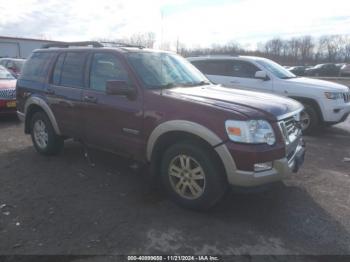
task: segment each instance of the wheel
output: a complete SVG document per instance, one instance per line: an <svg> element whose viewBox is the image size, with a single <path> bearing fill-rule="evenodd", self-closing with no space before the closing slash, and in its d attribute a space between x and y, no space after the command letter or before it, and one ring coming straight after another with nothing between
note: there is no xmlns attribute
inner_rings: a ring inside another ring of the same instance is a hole
<svg viewBox="0 0 350 262"><path fill-rule="evenodd" d="M317 112L314 108L314 107L306 103L304 103L304 109L301 113L300 117L301 125L302 130L304 134L310 134L314 132L318 126L319 124L319 117Z"/></svg>
<svg viewBox="0 0 350 262"><path fill-rule="evenodd" d="M216 157L206 148L200 145L193 144L189 141L177 144L176 144L167 149L163 156L161 166L161 174L164 187L169 196L177 203L184 207L199 210L206 210L212 207L219 202L224 195L228 187L227 181Z"/></svg>
<svg viewBox="0 0 350 262"><path fill-rule="evenodd" d="M31 120L31 137L35 148L40 154L47 155L55 155L59 153L63 147L65 141L61 137L56 134L52 126L51 122L47 116L44 112L36 112L33 116Z"/></svg>

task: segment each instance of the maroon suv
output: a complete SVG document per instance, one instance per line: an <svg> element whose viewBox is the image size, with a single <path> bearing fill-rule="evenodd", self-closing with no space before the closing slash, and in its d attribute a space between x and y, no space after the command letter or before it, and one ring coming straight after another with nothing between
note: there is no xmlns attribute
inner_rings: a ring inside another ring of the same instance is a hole
<svg viewBox="0 0 350 262"><path fill-rule="evenodd" d="M36 149L41 154L50 155L58 153L62 149L65 138L74 138L89 146L120 154L142 163L149 164L154 177L161 180L164 188L175 201L186 207L203 209L211 207L221 199L229 185L251 187L280 180L299 169L304 159L304 146L298 121L302 105L293 100L273 95L248 91L235 90L212 84L193 66L183 58L173 53L145 49L140 47L118 46L111 48L104 47L99 43L89 42L85 48L69 47L69 43L48 46L34 52L25 65L17 84L18 115L25 123L25 133L30 134ZM72 43L71 46L84 45L84 43Z"/></svg>

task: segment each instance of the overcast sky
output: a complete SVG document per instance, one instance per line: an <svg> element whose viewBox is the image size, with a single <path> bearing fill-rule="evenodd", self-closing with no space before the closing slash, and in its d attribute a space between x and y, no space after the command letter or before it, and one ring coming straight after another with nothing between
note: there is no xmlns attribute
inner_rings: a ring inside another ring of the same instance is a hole
<svg viewBox="0 0 350 262"><path fill-rule="evenodd" d="M169 41L175 42L177 38L183 43L190 47L203 46L209 46L214 43L223 44L229 41L238 41L243 47L254 48L258 42L261 42L273 37L287 38L307 34L318 36L326 34L350 34L350 0L344 0L238 0L145 0L93 0L0 0L0 35L48 38L53 40L76 41L104 38L113 39L126 37L135 33L154 32L157 38L157 43Z"/></svg>

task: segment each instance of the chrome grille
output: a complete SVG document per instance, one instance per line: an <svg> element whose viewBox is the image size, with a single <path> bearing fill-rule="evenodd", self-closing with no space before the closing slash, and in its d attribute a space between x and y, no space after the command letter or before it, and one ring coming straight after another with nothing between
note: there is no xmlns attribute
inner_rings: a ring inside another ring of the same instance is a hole
<svg viewBox="0 0 350 262"><path fill-rule="evenodd" d="M350 102L350 92L346 93L343 93L344 102L346 103Z"/></svg>
<svg viewBox="0 0 350 262"><path fill-rule="evenodd" d="M15 99L16 97L16 90L14 89L0 89L0 99Z"/></svg>
<svg viewBox="0 0 350 262"><path fill-rule="evenodd" d="M287 145L295 141L301 134L301 126L299 121L300 117L300 113L298 113L290 117L285 118L278 122L284 138Z"/></svg>

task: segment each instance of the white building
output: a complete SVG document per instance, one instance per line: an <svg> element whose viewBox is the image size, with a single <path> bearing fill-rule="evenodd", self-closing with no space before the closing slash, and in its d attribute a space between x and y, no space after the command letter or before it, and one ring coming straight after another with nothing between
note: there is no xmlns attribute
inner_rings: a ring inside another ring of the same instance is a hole
<svg viewBox="0 0 350 262"><path fill-rule="evenodd" d="M55 42L57 41L42 40L38 39L22 38L12 37L0 36L0 59L1 57L22 58L26 58L30 55L32 51L39 48L43 45L49 43Z"/></svg>

